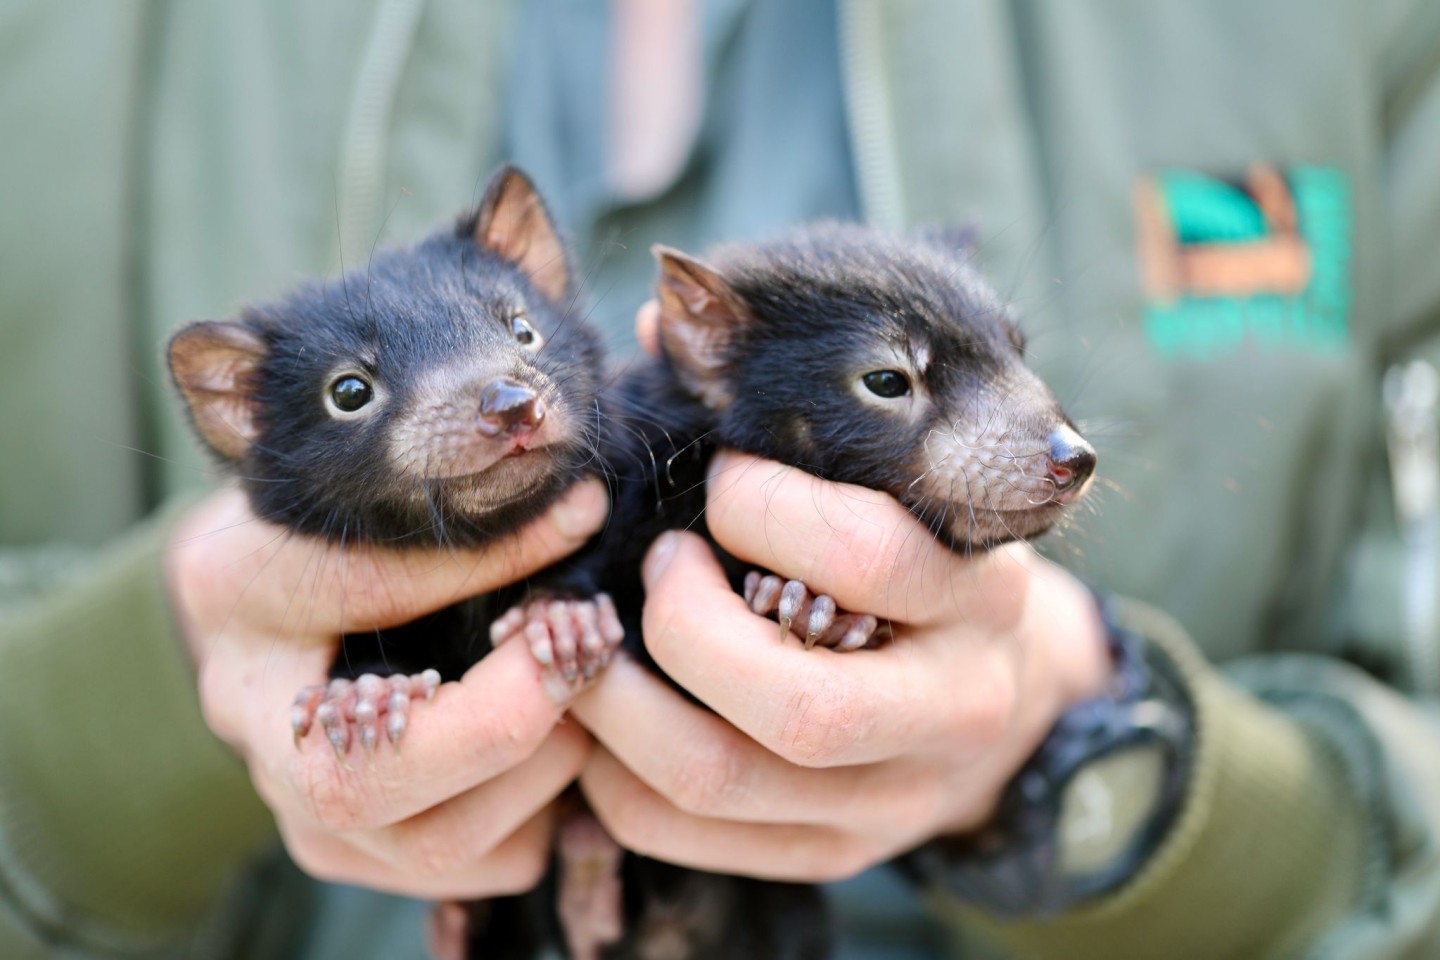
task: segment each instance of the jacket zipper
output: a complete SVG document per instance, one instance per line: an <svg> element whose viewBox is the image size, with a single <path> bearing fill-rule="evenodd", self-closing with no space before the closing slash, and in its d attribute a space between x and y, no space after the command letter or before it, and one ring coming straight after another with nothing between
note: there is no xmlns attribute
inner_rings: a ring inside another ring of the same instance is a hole
<svg viewBox="0 0 1440 960"><path fill-rule="evenodd" d="M850 138L862 214L869 224L892 230L905 227L905 214L890 94L886 87L885 58L881 34L882 10L874 0L843 0L839 12L840 51Z"/></svg>
<svg viewBox="0 0 1440 960"><path fill-rule="evenodd" d="M340 254L353 258L365 255L378 240L383 224L381 213L383 206L391 120L396 94L413 46L425 0L381 0L363 55L343 133L339 172Z"/></svg>
<svg viewBox="0 0 1440 960"><path fill-rule="evenodd" d="M1437 585L1440 581L1440 428L1437 424L1437 407L1440 403L1440 374L1426 361L1417 361L1389 368L1383 383L1394 499L1405 550L1403 613L1411 680L1417 693L1432 695L1440 691L1440 647L1437 643Z"/></svg>

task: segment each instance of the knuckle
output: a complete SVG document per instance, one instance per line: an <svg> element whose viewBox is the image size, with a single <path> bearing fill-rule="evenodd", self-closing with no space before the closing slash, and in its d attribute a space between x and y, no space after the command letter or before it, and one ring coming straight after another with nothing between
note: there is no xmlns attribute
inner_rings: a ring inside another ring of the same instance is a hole
<svg viewBox="0 0 1440 960"><path fill-rule="evenodd" d="M747 769L737 744L730 739L718 739L688 747L685 761L675 768L667 783L665 792L669 800L682 811L699 816L712 816L722 813L728 806L728 800L739 792L743 792Z"/></svg>
<svg viewBox="0 0 1440 960"><path fill-rule="evenodd" d="M808 872L810 882L826 883L843 881L854 877L870 868L878 859L867 843L848 835L826 843L816 855Z"/></svg>
<svg viewBox="0 0 1440 960"><path fill-rule="evenodd" d="M476 703L467 711L465 728L469 731L465 761L478 770L485 770L492 777L511 769L531 756L539 748L553 727L533 721L538 719L529 712L514 710L495 710L493 703Z"/></svg>
<svg viewBox="0 0 1440 960"><path fill-rule="evenodd" d="M281 836L288 855L303 872L312 877L323 882L342 883L355 879L341 869L323 845L316 842L310 834L303 830L297 831L281 825Z"/></svg>
<svg viewBox="0 0 1440 960"><path fill-rule="evenodd" d="M659 833L653 806L642 798L637 791L627 789L621 796L615 798L605 811L602 822L606 830L621 847L643 856L652 856L656 851L656 840Z"/></svg>
<svg viewBox="0 0 1440 960"><path fill-rule="evenodd" d="M455 841L455 837L449 832L431 829L419 829L406 838L401 847L401 859L406 870L421 878L428 880L443 880L454 876L464 863L472 859L471 851Z"/></svg>
<svg viewBox="0 0 1440 960"><path fill-rule="evenodd" d="M233 691L232 679L225 671L207 663L199 672L197 683L197 694L204 723L214 734L227 742L234 743L235 733L240 724Z"/></svg>
<svg viewBox="0 0 1440 960"><path fill-rule="evenodd" d="M981 671L969 685L965 695L955 698L952 702L948 724L958 739L974 747L988 747L999 743L1008 735L1015 721L1018 703L1017 679L1012 671L1000 665L994 665L989 669Z"/></svg>
<svg viewBox="0 0 1440 960"><path fill-rule="evenodd" d="M911 781L904 786L901 795L891 801L890 815L877 826L893 828L887 833L894 839L901 839L917 831L925 831L943 820L945 812L955 803L954 788L940 777L927 775L918 781Z"/></svg>
<svg viewBox="0 0 1440 960"><path fill-rule="evenodd" d="M843 846L840 855L835 861L833 870L826 879L827 882L836 882L850 879L868 870L880 859L881 855L868 844L857 841Z"/></svg>
<svg viewBox="0 0 1440 960"><path fill-rule="evenodd" d="M347 781L344 774L337 764L325 758L300 762L298 770L297 783L300 805L313 821L328 831L339 832L372 828L379 825L364 800Z"/></svg>
<svg viewBox="0 0 1440 960"><path fill-rule="evenodd" d="M780 728L773 737L771 749L789 762L806 767L829 767L847 762L853 749L874 724L867 698L863 691L842 676L827 676L799 686L782 714Z"/></svg>

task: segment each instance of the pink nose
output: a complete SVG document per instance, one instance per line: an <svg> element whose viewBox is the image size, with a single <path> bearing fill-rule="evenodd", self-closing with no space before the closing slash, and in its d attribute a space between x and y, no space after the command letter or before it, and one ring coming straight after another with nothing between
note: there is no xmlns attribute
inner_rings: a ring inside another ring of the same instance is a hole
<svg viewBox="0 0 1440 960"><path fill-rule="evenodd" d="M487 385L481 393L478 427L482 433L491 436L520 436L534 431L545 418L545 404L532 388L508 379L499 379Z"/></svg>

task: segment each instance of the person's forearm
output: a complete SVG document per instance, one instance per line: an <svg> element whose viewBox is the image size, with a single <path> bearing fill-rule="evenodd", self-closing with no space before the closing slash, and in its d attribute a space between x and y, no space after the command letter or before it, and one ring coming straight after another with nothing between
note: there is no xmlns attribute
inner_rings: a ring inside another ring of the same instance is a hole
<svg viewBox="0 0 1440 960"><path fill-rule="evenodd" d="M181 932L216 894L226 875L273 840L271 817L252 790L242 763L206 729L197 700L192 669L176 634L163 583L160 558L170 519L163 517L108 550L89 574L0 625L0 896L6 900L0 923L29 925L31 934L64 942L137 946L160 942Z"/></svg>

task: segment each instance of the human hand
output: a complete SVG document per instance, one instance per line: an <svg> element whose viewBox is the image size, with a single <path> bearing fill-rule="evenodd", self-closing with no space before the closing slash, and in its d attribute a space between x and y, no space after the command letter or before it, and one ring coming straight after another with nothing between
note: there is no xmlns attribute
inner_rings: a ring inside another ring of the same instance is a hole
<svg viewBox="0 0 1440 960"><path fill-rule="evenodd" d="M222 490L191 510L168 549L167 568L171 596L197 669L200 700L208 726L244 758L259 794L271 808L293 859L315 877L425 898L476 898L530 890L548 866L553 799L576 777L590 749L590 738L574 724L555 726L564 710L547 695L530 652L521 644L506 644L471 668L460 682L443 685L397 749L380 751L357 766L339 762L328 747L297 751L288 722L292 698L303 686L324 682L342 633L399 625L457 601L515 581L575 550L603 521L606 509L604 489L592 481L574 489L544 517L485 550L400 551L354 546L344 548L301 537L255 518L238 490Z"/></svg>
<svg viewBox="0 0 1440 960"><path fill-rule="evenodd" d="M986 823L1005 785L1068 706L1099 693L1108 671L1102 628L1090 594L1067 573L1019 543L968 559L937 543L899 504L881 493L832 483L775 463L729 453L717 458L711 472L707 520L716 540L733 555L832 595L843 609L874 614L893 623L894 639L880 649L840 653L777 640L777 623L755 615L729 585L707 545L696 535L672 532L657 540L646 560L645 643L663 670L716 712L692 705L631 660L613 663L604 681L578 699L571 711L598 740L580 780L595 813L621 845L658 858L706 870L794 881L820 881L849 876L938 835L970 831Z"/></svg>

